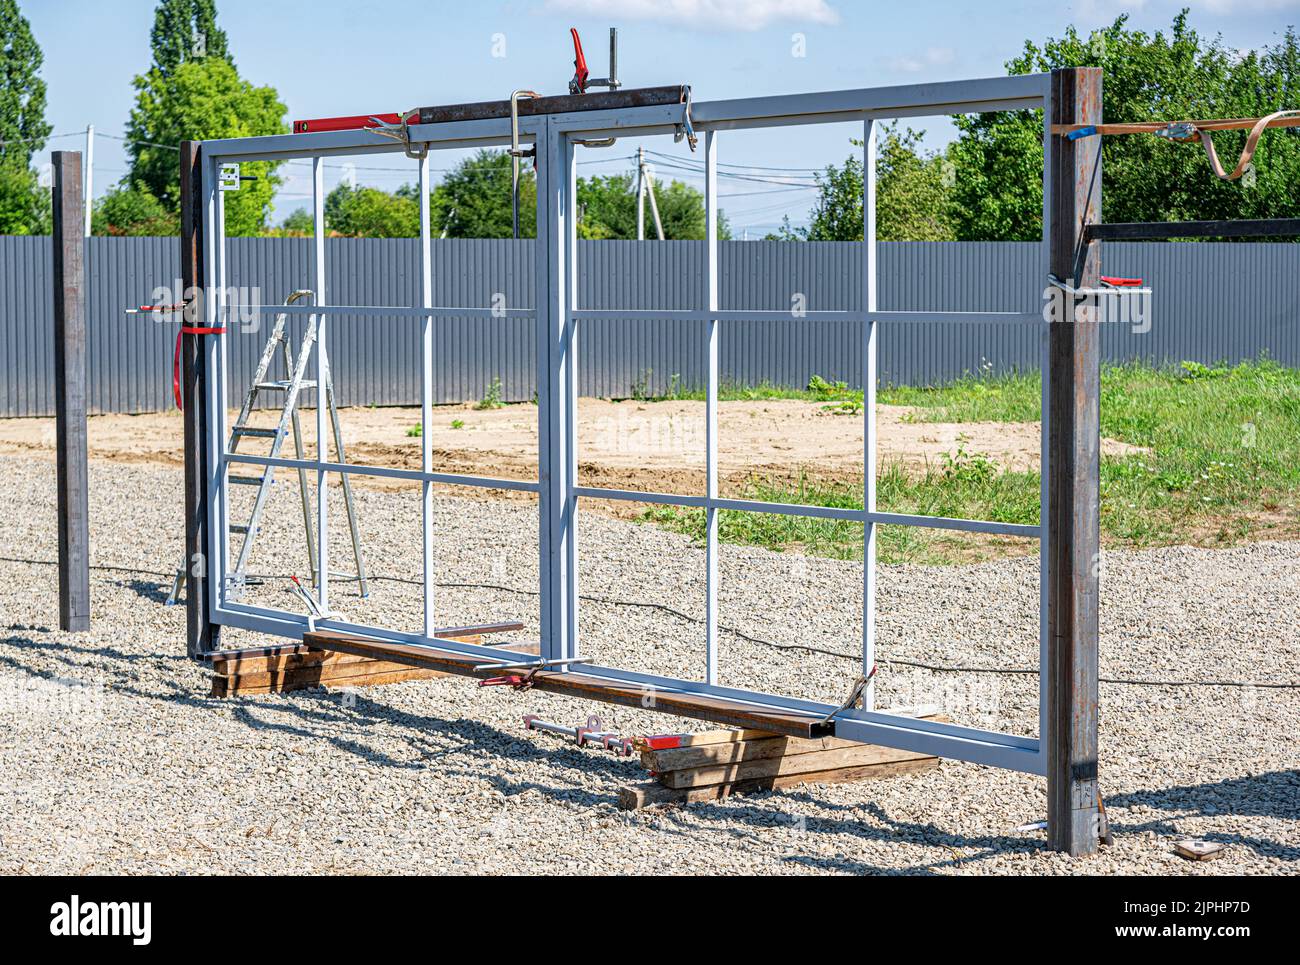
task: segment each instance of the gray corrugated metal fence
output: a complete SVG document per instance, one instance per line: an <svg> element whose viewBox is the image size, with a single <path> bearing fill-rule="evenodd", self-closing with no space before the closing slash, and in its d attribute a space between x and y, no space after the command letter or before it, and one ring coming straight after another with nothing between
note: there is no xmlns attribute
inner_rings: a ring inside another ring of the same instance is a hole
<svg viewBox="0 0 1300 965"><path fill-rule="evenodd" d="M1287 365L1300 365L1300 244L1110 243L1103 254L1106 273L1144 277L1155 288L1149 333L1108 325L1102 337L1106 359L1156 362L1242 360L1266 353ZM154 286L178 284L178 244L171 238L91 238L87 258L92 412L144 412L171 406L170 370L175 328L121 311L150 300ZM881 310L1035 311L1040 306L1039 245L1017 243L886 243L881 246ZM49 238L0 237L0 416L47 415L54 411ZM798 294L810 310L855 309L861 298L860 248L850 243L724 242L721 247L721 308L787 311ZM638 391L663 391L675 377L684 387L698 386L703 379L702 327L688 322L585 322L580 345L580 390L587 395L626 396ZM812 374L858 384L861 346L857 324L791 321L723 323L722 377L735 383L805 385ZM879 375L886 384L933 384L987 367L997 371L1038 366L1038 341L1032 327L950 323L881 326ZM580 299L590 308L695 308L703 301L702 242L581 242ZM435 386L439 402L480 398L493 378L500 378L507 399L528 399L533 393L534 342L529 320L447 319L437 323ZM331 326L331 360L343 404L412 404L419 401L419 321L340 317ZM496 292L513 308L533 305L533 242L449 240L433 243L436 305L488 306ZM327 244L327 299L334 304L418 305L419 250L414 240L332 239ZM228 285L259 288L269 302L311 283L311 242L306 239L231 239ZM232 332L232 400L242 396L265 335Z"/></svg>

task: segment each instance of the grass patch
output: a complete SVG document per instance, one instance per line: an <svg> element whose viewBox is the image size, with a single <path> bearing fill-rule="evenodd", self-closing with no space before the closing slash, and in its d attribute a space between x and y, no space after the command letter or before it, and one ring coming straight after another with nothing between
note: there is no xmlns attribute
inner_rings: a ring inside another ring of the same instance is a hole
<svg viewBox="0 0 1300 965"><path fill-rule="evenodd" d="M1150 451L1126 457L1104 457L1101 464L1101 528L1106 545L1142 547L1188 542L1203 545L1227 544L1257 537L1294 537L1300 533L1300 372L1264 359L1232 366L1206 366L1195 362L1164 370L1138 364L1106 367L1102 372L1101 417L1103 435ZM887 511L1037 524L1040 480L1037 472L1002 472L980 454L957 450L919 476L896 465L885 468L877 482L878 507ZM935 388L894 387L879 391L881 403L912 406L916 422L1033 422L1040 418L1040 380L1037 374L968 378ZM853 523L764 514L721 513L720 538L732 542L845 558L861 557L862 526ZM941 562L968 559L972 536L887 525L877 535L881 561ZM862 508L860 484L803 477L795 483L753 477L739 494L748 499ZM703 540L704 511L656 506L644 518ZM852 407L852 390L815 379L808 390L778 396ZM999 555L1001 540L983 541L989 555Z"/></svg>
<svg viewBox="0 0 1300 965"><path fill-rule="evenodd" d="M890 466L877 481L877 505L882 511L941 516L959 516L1033 525L1038 523L1038 477L1036 473L1001 473L985 459L960 452L916 478L899 465ZM722 541L762 547L777 551L793 550L840 559L862 559L863 526L851 521L761 513L724 511L719 514L719 537ZM877 557L883 562L942 563L967 558L976 546L971 535L901 526L881 526L877 533ZM780 502L862 510L862 485L839 481L823 481L803 475L794 484L766 477L750 477L737 496L765 502ZM647 509L642 519L688 535L701 546L705 537L705 515L703 509L661 505ZM980 538L979 544L997 543L1014 544L1021 541Z"/></svg>

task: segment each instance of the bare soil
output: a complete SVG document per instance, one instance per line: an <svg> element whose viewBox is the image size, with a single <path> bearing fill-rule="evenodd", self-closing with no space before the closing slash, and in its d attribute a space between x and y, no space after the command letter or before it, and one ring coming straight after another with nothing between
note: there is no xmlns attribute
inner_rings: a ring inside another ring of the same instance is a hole
<svg viewBox="0 0 1300 965"><path fill-rule="evenodd" d="M581 485L692 494L703 490L705 466L705 416L703 403L688 401L637 402L582 399L579 404L579 472ZM719 469L723 491L738 489L751 474L793 479L802 474L824 480L861 480L863 456L863 417L830 411L820 403L796 400L722 402L719 406ZM435 407L431 435L434 470L515 479L537 478L537 407L527 403L482 410L467 404ZM984 456L1006 471L1034 470L1038 466L1040 428L1038 423L919 423L910 407L880 406L877 411L879 465L899 463L917 474L958 452ZM89 417L89 452L92 459L131 463L182 464L183 430L178 412L135 415L100 415ZM407 434L420 426L418 407L357 407L340 410L348 462L418 470L421 456L420 436ZM0 454L53 455L55 435L53 418L0 420ZM301 421L306 453L315 452L315 419L312 410L303 410ZM356 476L358 484L381 489L402 488L402 481ZM1113 440L1102 440L1105 454L1125 454L1142 450ZM253 425L273 426L279 412L268 410L254 413ZM606 511L624 516L635 504L611 504ZM264 453L266 440L253 440L241 448ZM457 494L482 494L486 491L467 488ZM291 442L283 455L293 455Z"/></svg>

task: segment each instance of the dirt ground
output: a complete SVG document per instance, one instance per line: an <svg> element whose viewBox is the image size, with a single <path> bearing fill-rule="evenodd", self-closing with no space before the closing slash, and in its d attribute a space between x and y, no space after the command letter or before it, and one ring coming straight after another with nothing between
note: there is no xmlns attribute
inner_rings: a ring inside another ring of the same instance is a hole
<svg viewBox="0 0 1300 965"><path fill-rule="evenodd" d="M580 484L635 490L693 493L703 490L705 462L704 404L690 401L636 402L583 398L579 404ZM722 402L719 406L719 468L723 493L737 491L751 474L787 478L805 473L823 480L858 480L862 474L863 422L861 415L831 412L821 403L796 400ZM518 479L536 479L537 409L533 404L517 404L483 411L468 404L435 407L431 435L434 470ZM1040 428L1037 423L929 423L916 421L910 407L880 406L877 411L879 465L899 463L918 473L963 449L969 455L981 454L1006 470L1030 470L1038 466ZM90 416L88 433L90 458L129 463L182 464L182 422L177 411L140 415ZM421 422L418 407L343 408L340 415L348 461L386 467L420 468L420 437L407 434ZM55 435L53 418L0 420L0 454L52 455ZM315 412L303 409L302 428L307 453L314 453ZM1102 440L1105 454L1124 454L1141 450L1113 440ZM360 485L389 489L403 486L391 480L356 477ZM278 411L255 412L252 425L274 426ZM264 453L266 439L243 443L244 451ZM615 504L608 511L623 514L635 504ZM485 494L467 487L465 494ZM293 455L291 442L283 455Z"/></svg>

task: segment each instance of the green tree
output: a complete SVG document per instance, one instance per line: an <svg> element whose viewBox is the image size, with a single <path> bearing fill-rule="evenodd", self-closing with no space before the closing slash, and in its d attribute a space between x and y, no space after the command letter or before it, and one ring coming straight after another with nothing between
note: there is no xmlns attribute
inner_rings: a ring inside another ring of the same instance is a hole
<svg viewBox="0 0 1300 965"><path fill-rule="evenodd" d="M96 235L139 236L166 236L179 234L179 218L176 212L168 209L152 194L143 188L118 185L113 187L101 198L95 202L92 208L92 233Z"/></svg>
<svg viewBox="0 0 1300 965"><path fill-rule="evenodd" d="M325 203L326 226L330 232L349 237L368 237L389 238L418 236L419 228L418 189L413 188L392 194L373 187L355 187L341 183L328 194ZM303 212L307 217L307 227L312 227L309 212Z"/></svg>
<svg viewBox="0 0 1300 965"><path fill-rule="evenodd" d="M951 166L940 153L920 151L921 134L909 128L900 133L895 123L884 127L879 137L876 164L877 192L876 215L876 238L883 241L945 241L955 239L950 197ZM861 240L863 236L863 162L859 153L846 158L842 166L830 165L814 175L819 191L807 227L791 228L788 218L777 237L786 240L837 241ZM863 141L850 139L860 149Z"/></svg>
<svg viewBox="0 0 1300 965"><path fill-rule="evenodd" d="M636 185L634 175L626 173L578 179L579 237L594 239L636 239ZM697 189L676 180L666 183L655 181L656 197L666 240L703 240L705 236L705 213L703 196ZM723 239L732 237L724 212L719 211L718 236ZM647 237L655 237L648 198L645 215Z"/></svg>
<svg viewBox="0 0 1300 965"><path fill-rule="evenodd" d="M506 152L483 149L461 161L431 193L431 222L433 235L457 238L512 238L512 219L511 158ZM525 162L521 167L520 194L520 237L536 237L536 179L530 163Z"/></svg>
<svg viewBox="0 0 1300 965"><path fill-rule="evenodd" d="M285 217L278 230L277 234L290 237L310 237L314 235L314 217L310 209L300 208L295 210Z"/></svg>
<svg viewBox="0 0 1300 965"><path fill-rule="evenodd" d="M1226 47L1220 37L1206 38L1190 27L1187 10L1176 15L1168 32L1129 29L1126 15L1086 38L1071 26L1061 38L1049 38L1041 47L1027 41L1021 55L1006 64L1009 74L1022 74L1072 66L1103 67L1103 122L1259 116L1292 106L1300 86L1300 43L1294 30L1288 28L1277 43L1243 55ZM1255 176L1228 183L1215 178L1200 143L1179 144L1147 134L1102 137L1104 214L1107 221L1146 221L1300 216L1300 130L1275 128L1265 134L1255 158ZM956 177L954 196L958 238L967 239L1031 240L1041 236L1042 113L1019 111L956 117L959 137L949 150ZM1215 133L1215 145L1226 166L1233 166L1244 142L1245 131Z"/></svg>
<svg viewBox="0 0 1300 965"><path fill-rule="evenodd" d="M32 235L47 234L51 231L52 211L50 191L39 186L36 174L30 169L0 165L0 235Z"/></svg>
<svg viewBox="0 0 1300 965"><path fill-rule="evenodd" d="M127 126L130 171L125 181L152 194L170 211L179 211L178 155L175 148L182 140L282 134L289 130L283 119L286 109L272 86L256 87L241 78L229 62L216 56L182 63L166 76L157 66L133 81L138 95ZM230 236L257 234L267 225L274 191L282 180L274 173L280 162L243 163L240 174L255 176L256 180L242 182L239 190L225 194L226 230Z"/></svg>
<svg viewBox="0 0 1300 965"><path fill-rule="evenodd" d="M216 24L215 0L161 0L155 14L154 24L150 35L154 67L164 76L171 75L182 63L214 57L224 59L233 66L226 35Z"/></svg>
<svg viewBox="0 0 1300 965"><path fill-rule="evenodd" d="M32 156L43 148L52 128L45 120L46 86L39 74L43 61L42 52L15 0L0 0L0 234L37 234L49 231L50 199L48 189L42 189L31 167Z"/></svg>

